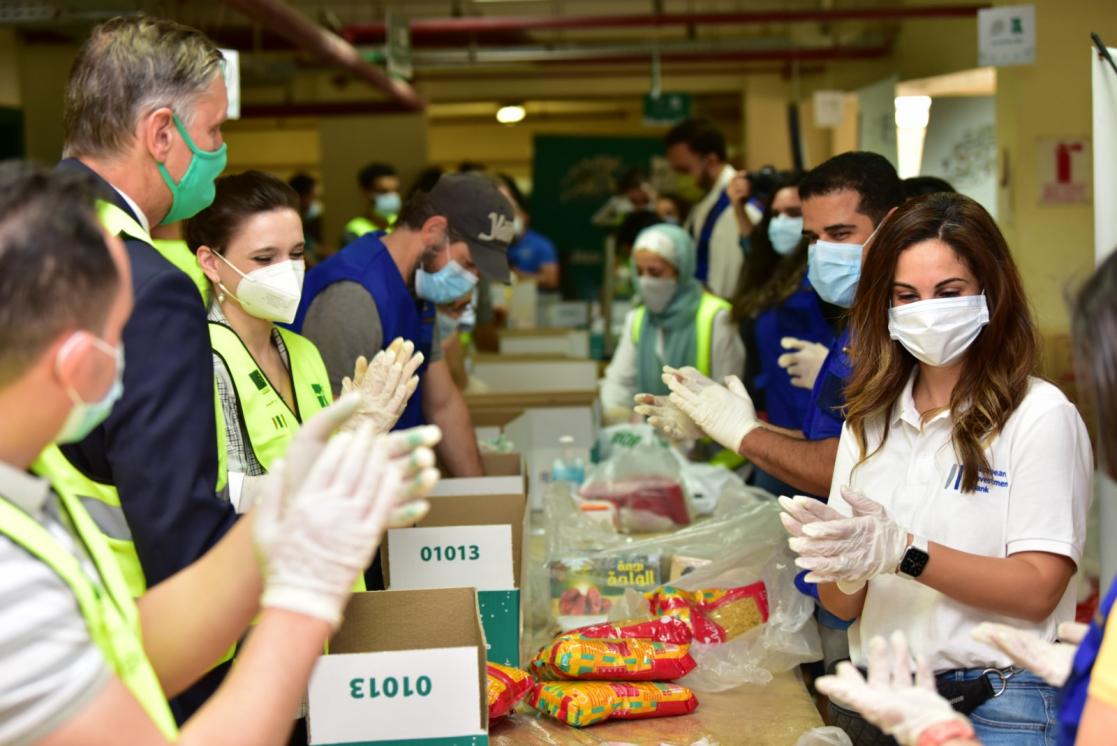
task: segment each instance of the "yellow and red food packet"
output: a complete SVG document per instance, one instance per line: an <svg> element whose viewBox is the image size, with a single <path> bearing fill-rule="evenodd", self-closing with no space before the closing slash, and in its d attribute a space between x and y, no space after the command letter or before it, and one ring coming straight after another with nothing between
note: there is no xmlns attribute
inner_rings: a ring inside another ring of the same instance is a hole
<svg viewBox="0 0 1117 746"><path fill-rule="evenodd" d="M693 591L685 591L669 585L645 594L652 614L673 616L683 621L692 629L695 641L707 644L726 642L766 622L770 616L766 587L762 581L750 585L727 589L708 589Z"/></svg>
<svg viewBox="0 0 1117 746"><path fill-rule="evenodd" d="M530 665L533 674L539 681L566 680L626 681L671 681L682 677L695 668L695 662L689 654L689 646L641 639L592 639L561 636L540 651Z"/></svg>
<svg viewBox="0 0 1117 746"><path fill-rule="evenodd" d="M692 691L683 686L665 683L594 682L554 682L538 684L530 699L530 704L544 714L574 727L584 727L611 719L638 719L676 716L688 714L697 708L698 702Z"/></svg>
<svg viewBox="0 0 1117 746"><path fill-rule="evenodd" d="M666 615L649 620L629 620L604 623L577 628L560 636L566 638L601 639L642 639L679 645L689 645L693 640L693 633L689 625L684 621L675 617Z"/></svg>
<svg viewBox="0 0 1117 746"><path fill-rule="evenodd" d="M513 710L517 703L529 694L535 685L528 672L494 663L487 662L487 688L489 717L490 721L507 715Z"/></svg>

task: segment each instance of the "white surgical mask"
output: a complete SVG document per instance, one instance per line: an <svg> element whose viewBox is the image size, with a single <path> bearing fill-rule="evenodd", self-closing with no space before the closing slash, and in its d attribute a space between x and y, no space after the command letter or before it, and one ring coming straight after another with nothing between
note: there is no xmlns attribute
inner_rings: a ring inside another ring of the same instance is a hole
<svg viewBox="0 0 1117 746"><path fill-rule="evenodd" d="M677 278L659 278L647 276L638 278L639 293L647 308L654 313L661 313L669 306L677 291L678 283Z"/></svg>
<svg viewBox="0 0 1117 746"><path fill-rule="evenodd" d="M961 357L989 322L989 312L985 295L934 299L893 307L889 311L889 330L891 338L900 342L915 358L928 365L937 367L948 365Z"/></svg>
<svg viewBox="0 0 1117 746"><path fill-rule="evenodd" d="M246 313L260 319L289 324L294 320L299 304L305 271L305 262L301 260L288 260L272 264L245 274L221 255L216 254L223 262L241 276L235 293L219 283L221 289L236 299Z"/></svg>
<svg viewBox="0 0 1117 746"><path fill-rule="evenodd" d="M116 348L98 338L94 338L93 343L97 349L114 358L116 363L116 369L113 382L102 398L95 402L85 402L73 388L68 386L66 391L74 405L55 439L56 444L74 443L82 440L108 417L114 404L120 399L123 393L124 353L123 342Z"/></svg>

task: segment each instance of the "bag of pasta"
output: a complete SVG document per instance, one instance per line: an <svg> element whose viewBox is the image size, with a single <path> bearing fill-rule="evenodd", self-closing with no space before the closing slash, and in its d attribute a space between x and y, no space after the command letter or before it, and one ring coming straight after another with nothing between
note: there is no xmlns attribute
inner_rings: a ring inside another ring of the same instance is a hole
<svg viewBox="0 0 1117 746"><path fill-rule="evenodd" d="M645 594L649 603L651 613L672 616L684 622L693 632L694 640L704 644L724 643L766 622L769 616L767 589L762 581L743 586L725 589L717 588L686 591L669 585Z"/></svg>
<svg viewBox="0 0 1117 746"><path fill-rule="evenodd" d="M667 717L689 714L697 708L698 702L693 692L685 687L666 683L586 682L556 682L538 684L529 702L542 713L573 727L584 727L611 719L637 719Z"/></svg>
<svg viewBox="0 0 1117 746"><path fill-rule="evenodd" d="M683 677L695 668L695 663L689 654L689 646L638 639L590 639L561 636L540 651L530 665L532 673L539 681L566 680L628 681L670 681Z"/></svg>
<svg viewBox="0 0 1117 746"><path fill-rule="evenodd" d="M489 717L490 721L508 715L515 707L518 702L528 695L534 687L534 683L529 673L518 669L494 663L487 662L487 686Z"/></svg>
<svg viewBox="0 0 1117 746"><path fill-rule="evenodd" d="M648 620L627 620L590 625L575 629L563 634L561 637L591 639L641 639L678 645L688 645L695 639L691 626L684 620L671 615L666 615Z"/></svg>

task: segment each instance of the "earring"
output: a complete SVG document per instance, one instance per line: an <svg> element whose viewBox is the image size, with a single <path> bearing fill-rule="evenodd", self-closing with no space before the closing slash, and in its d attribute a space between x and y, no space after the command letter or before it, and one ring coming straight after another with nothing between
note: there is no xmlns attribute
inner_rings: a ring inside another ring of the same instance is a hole
<svg viewBox="0 0 1117 746"><path fill-rule="evenodd" d="M225 302L226 298L224 291L218 293L217 300L219 304L223 304Z"/></svg>

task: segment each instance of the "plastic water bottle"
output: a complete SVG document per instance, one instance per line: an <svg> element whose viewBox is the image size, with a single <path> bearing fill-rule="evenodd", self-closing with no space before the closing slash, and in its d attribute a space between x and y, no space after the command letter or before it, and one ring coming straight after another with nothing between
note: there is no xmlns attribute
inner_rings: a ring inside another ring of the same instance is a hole
<svg viewBox="0 0 1117 746"><path fill-rule="evenodd" d="M579 486L585 479L585 466L583 458L575 453L574 437L566 435L559 438L561 450L560 456L553 461L551 476L552 482L566 481Z"/></svg>

